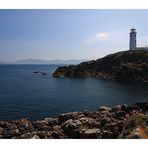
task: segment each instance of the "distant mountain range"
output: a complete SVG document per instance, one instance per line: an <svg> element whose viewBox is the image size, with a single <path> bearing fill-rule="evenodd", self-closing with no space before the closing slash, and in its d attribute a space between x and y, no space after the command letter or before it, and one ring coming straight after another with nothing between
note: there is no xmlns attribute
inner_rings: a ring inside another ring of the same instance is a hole
<svg viewBox="0 0 148 148"><path fill-rule="evenodd" d="M0 61L0 64L6 64L4 62Z"/></svg>
<svg viewBox="0 0 148 148"><path fill-rule="evenodd" d="M0 64L75 64L73 65L78 64L82 62L87 61L87 59L77 59L63 60L47 60L33 59L26 59L22 60L18 60L13 62L6 63L2 62L0 62Z"/></svg>

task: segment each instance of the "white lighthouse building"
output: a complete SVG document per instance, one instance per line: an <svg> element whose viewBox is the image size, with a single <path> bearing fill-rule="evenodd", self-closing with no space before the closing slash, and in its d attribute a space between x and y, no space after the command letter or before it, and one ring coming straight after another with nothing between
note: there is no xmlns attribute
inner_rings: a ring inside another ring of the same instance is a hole
<svg viewBox="0 0 148 148"><path fill-rule="evenodd" d="M148 47L147 46L143 47L137 47L137 43L136 36L137 33L135 28L131 28L133 29L130 29L130 34L129 32L130 37L129 44L129 50L148 50Z"/></svg>
<svg viewBox="0 0 148 148"><path fill-rule="evenodd" d="M136 38L136 29L133 28L131 29L129 35L130 33L130 41L129 46L129 50L135 50L137 46L136 43L137 45L136 41L137 43Z"/></svg>

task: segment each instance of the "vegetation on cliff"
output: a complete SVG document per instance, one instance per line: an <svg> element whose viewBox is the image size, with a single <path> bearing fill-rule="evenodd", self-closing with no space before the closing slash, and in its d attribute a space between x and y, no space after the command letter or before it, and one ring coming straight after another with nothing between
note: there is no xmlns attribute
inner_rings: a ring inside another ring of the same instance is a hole
<svg viewBox="0 0 148 148"><path fill-rule="evenodd" d="M53 74L54 77L64 77L62 76L69 77L83 77L81 78L90 77L94 77L111 79L121 81L137 81L148 82L148 51L140 50L132 50L128 51L124 51L108 55L104 57L99 59L81 63L77 65L73 65L61 67L58 67L54 73Z"/></svg>

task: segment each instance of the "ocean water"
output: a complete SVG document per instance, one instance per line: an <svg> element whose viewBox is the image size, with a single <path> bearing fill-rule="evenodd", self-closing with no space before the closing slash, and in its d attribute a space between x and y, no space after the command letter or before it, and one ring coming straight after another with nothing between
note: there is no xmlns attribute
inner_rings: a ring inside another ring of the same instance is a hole
<svg viewBox="0 0 148 148"><path fill-rule="evenodd" d="M59 65L0 65L0 120L13 120L18 119L24 117L30 118L32 120L37 120L52 116L56 116L61 113L73 111L82 111L87 110L92 111L96 111L100 105L104 105L111 106L125 103L129 105L141 101L148 101L148 84L136 83L120 83L112 80L108 80L93 78L87 78L83 79L77 78L53 78L52 74ZM46 72L48 75L33 74L34 71L39 71Z"/></svg>

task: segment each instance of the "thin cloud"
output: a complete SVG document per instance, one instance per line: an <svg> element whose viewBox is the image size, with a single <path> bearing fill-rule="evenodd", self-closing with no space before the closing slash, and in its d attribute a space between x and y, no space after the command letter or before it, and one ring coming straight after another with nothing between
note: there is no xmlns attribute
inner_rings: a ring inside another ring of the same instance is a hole
<svg viewBox="0 0 148 148"><path fill-rule="evenodd" d="M110 39L110 35L107 33L105 33L101 32L103 33L99 33L91 35L86 39L85 38L84 43L92 44L102 42L100 41L104 41Z"/></svg>
<svg viewBox="0 0 148 148"><path fill-rule="evenodd" d="M109 34L107 33L98 33L95 37L96 39L101 40L107 40L109 38Z"/></svg>

